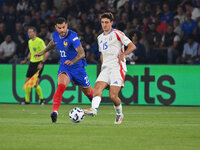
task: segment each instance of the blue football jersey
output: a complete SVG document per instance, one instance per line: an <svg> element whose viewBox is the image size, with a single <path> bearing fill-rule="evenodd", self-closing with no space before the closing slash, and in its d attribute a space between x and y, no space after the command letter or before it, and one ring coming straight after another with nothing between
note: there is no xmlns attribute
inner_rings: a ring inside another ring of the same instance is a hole
<svg viewBox="0 0 200 150"><path fill-rule="evenodd" d="M70 61L74 59L78 53L75 49L79 46L81 45L81 43L78 37L76 32L73 31L68 29L68 32L66 36L64 37L60 37L58 31L53 32L52 36L57 48L58 49L61 61L60 60L60 65L63 65L66 60L70 60ZM66 65L66 67L82 67L87 65L86 62L85 57L78 62L70 66Z"/></svg>

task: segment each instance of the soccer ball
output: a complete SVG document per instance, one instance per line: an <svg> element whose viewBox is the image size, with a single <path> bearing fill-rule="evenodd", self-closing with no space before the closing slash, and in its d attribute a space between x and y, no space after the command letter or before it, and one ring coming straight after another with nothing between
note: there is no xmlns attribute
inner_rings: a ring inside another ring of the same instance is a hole
<svg viewBox="0 0 200 150"><path fill-rule="evenodd" d="M75 123L78 123L84 119L84 111L81 109L77 107L75 108L73 108L69 113L70 120Z"/></svg>

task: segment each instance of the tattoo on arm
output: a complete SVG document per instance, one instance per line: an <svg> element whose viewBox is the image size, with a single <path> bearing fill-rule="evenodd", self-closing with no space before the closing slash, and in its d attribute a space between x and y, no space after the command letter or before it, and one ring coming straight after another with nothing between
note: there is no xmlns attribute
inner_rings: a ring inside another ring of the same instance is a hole
<svg viewBox="0 0 200 150"><path fill-rule="evenodd" d="M47 52L51 50L56 47L56 45L54 41L52 39L48 44L46 48L45 47L45 52Z"/></svg>
<svg viewBox="0 0 200 150"><path fill-rule="evenodd" d="M76 57L72 60L73 64L74 64L79 61L83 58L85 57L85 53L83 48L81 44L80 46L76 48L76 50L78 53Z"/></svg>

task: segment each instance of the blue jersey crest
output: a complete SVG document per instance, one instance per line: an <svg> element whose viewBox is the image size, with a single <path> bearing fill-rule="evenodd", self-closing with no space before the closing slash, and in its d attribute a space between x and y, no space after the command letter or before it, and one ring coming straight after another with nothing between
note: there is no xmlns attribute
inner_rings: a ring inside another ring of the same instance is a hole
<svg viewBox="0 0 200 150"><path fill-rule="evenodd" d="M75 49L81 45L81 43L77 35L77 33L71 30L68 30L68 34L64 37L60 37L58 32L57 31L53 32L52 36L57 48L58 49L61 61L60 60L60 65L63 65L66 60L70 60L70 61L74 59L78 53ZM86 62L85 58L70 66L66 65L66 67L82 67L87 65Z"/></svg>

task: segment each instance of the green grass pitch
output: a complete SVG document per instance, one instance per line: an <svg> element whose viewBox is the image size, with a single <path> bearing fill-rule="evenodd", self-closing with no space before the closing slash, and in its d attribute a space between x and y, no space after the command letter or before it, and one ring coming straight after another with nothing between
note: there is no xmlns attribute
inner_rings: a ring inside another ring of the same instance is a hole
<svg viewBox="0 0 200 150"><path fill-rule="evenodd" d="M120 125L113 125L115 114L114 109L112 105L100 105L98 116L96 117L85 116L84 121L80 123L73 123L69 118L68 114L71 109L75 107L79 107L84 109L89 107L89 105L61 105L58 118L57 123L51 123L50 116L52 105L48 105L42 106L30 104L31 105L4 104L0 104L0 150L195 150L200 149L200 107L176 107L154 106L123 106L123 110L125 117L123 123Z"/></svg>

